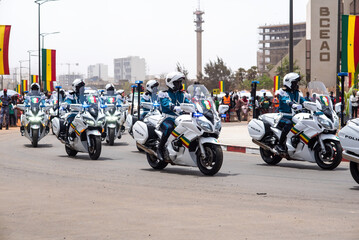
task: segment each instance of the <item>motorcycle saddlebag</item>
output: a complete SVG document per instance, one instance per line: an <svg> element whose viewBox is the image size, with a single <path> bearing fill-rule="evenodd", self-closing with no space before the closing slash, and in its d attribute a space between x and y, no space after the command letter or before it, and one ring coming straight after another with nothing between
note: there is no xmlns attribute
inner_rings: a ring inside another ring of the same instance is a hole
<svg viewBox="0 0 359 240"><path fill-rule="evenodd" d="M249 122L248 126L248 130L250 137L251 137L256 140L261 140L265 134L265 127L264 123L260 120L256 119L253 119Z"/></svg>
<svg viewBox="0 0 359 240"><path fill-rule="evenodd" d="M136 121L134 125L132 130L133 132L133 136L135 140L141 144L145 144L145 143L147 140L149 135L148 132L148 128L146 124L144 122L140 121Z"/></svg>

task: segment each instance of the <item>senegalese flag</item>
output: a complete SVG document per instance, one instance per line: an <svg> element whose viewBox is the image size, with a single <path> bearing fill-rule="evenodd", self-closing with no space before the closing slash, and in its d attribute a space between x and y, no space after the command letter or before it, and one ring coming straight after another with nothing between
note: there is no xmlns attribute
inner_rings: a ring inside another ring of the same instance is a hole
<svg viewBox="0 0 359 240"><path fill-rule="evenodd" d="M39 76L37 75L31 75L31 83L38 83L39 79Z"/></svg>
<svg viewBox="0 0 359 240"><path fill-rule="evenodd" d="M344 72L355 73L359 62L359 18L354 15L342 15L342 43L341 66L341 71Z"/></svg>
<svg viewBox="0 0 359 240"><path fill-rule="evenodd" d="M22 94L21 84L17 84L16 91L17 93Z"/></svg>
<svg viewBox="0 0 359 240"><path fill-rule="evenodd" d="M220 92L224 92L224 81L219 81L219 86Z"/></svg>
<svg viewBox="0 0 359 240"><path fill-rule="evenodd" d="M0 75L8 75L10 74L9 67L8 57L8 53L9 47L8 49L9 44L9 40L11 27L10 25L0 25Z"/></svg>
<svg viewBox="0 0 359 240"><path fill-rule="evenodd" d="M22 80L21 83L22 92L28 91L28 81L26 80Z"/></svg>
<svg viewBox="0 0 359 240"><path fill-rule="evenodd" d="M274 92L278 90L279 90L280 86L280 76L274 76Z"/></svg>
<svg viewBox="0 0 359 240"><path fill-rule="evenodd" d="M184 90L186 90L186 86L184 82L182 85L182 90L186 91Z"/></svg>
<svg viewBox="0 0 359 240"><path fill-rule="evenodd" d="M44 91L52 92L54 90L53 83L56 79L56 50L48 49L42 49L42 78L44 89Z"/></svg>

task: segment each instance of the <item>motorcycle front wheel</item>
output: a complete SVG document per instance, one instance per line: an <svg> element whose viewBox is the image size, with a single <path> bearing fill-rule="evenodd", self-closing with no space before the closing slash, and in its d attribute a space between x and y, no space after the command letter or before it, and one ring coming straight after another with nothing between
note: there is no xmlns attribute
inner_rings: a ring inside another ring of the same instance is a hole
<svg viewBox="0 0 359 240"><path fill-rule="evenodd" d="M115 135L115 130L114 128L110 128L108 129L109 139L109 145L112 146L114 145Z"/></svg>
<svg viewBox="0 0 359 240"><path fill-rule="evenodd" d="M164 169L168 164L167 162L161 161L155 156L148 153L146 153L147 160L149 164L153 169L160 170Z"/></svg>
<svg viewBox="0 0 359 240"><path fill-rule="evenodd" d="M350 162L350 171L352 176L355 181L359 184L359 164L355 162Z"/></svg>
<svg viewBox="0 0 359 240"><path fill-rule="evenodd" d="M39 131L38 133L39 130L37 129L33 129L32 132L32 145L33 147L37 147L38 145L38 137L39 133L38 135Z"/></svg>
<svg viewBox="0 0 359 240"><path fill-rule="evenodd" d="M99 136L90 136L90 146L88 148L89 155L92 160L96 160L100 157L101 151L101 137Z"/></svg>
<svg viewBox="0 0 359 240"><path fill-rule="evenodd" d="M339 142L330 140L327 140L323 142L325 149L326 153L324 155L321 151L321 147L319 143L315 148L315 152L314 153L316 162L319 167L326 170L332 170L334 169L341 163L342 159L342 148Z"/></svg>
<svg viewBox="0 0 359 240"><path fill-rule="evenodd" d="M223 153L222 149L220 145L206 144L203 146L205 151L206 156L204 159L199 152L197 155L197 165L200 171L205 175L212 176L217 173L220 169L222 165L223 161Z"/></svg>

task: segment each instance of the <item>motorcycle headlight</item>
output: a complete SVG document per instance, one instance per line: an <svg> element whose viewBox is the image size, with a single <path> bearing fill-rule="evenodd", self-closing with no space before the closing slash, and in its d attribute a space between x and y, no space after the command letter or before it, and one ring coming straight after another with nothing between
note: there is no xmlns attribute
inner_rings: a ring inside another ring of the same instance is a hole
<svg viewBox="0 0 359 240"><path fill-rule="evenodd" d="M198 119L197 122L200 127L205 131L211 132L213 131L212 127L209 123Z"/></svg>
<svg viewBox="0 0 359 240"><path fill-rule="evenodd" d="M111 122L117 121L118 117L116 116L106 116L106 121Z"/></svg>
<svg viewBox="0 0 359 240"><path fill-rule="evenodd" d="M37 116L33 116L29 117L29 120L32 122L41 122L42 118L43 117Z"/></svg>
<svg viewBox="0 0 359 240"><path fill-rule="evenodd" d="M101 117L103 118L99 118L97 121L98 124L100 125L104 123L105 121L105 117Z"/></svg>
<svg viewBox="0 0 359 240"><path fill-rule="evenodd" d="M329 129L333 129L332 123L325 117L323 116L325 115L322 115L318 117L318 121L324 128Z"/></svg>
<svg viewBox="0 0 359 240"><path fill-rule="evenodd" d="M95 122L92 120L88 118L83 118L86 124L90 126L94 126Z"/></svg>

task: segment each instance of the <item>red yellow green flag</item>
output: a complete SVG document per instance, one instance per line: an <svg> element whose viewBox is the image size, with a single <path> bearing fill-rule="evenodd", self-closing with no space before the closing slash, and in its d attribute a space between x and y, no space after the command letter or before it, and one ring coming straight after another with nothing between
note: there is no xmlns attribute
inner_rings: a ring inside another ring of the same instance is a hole
<svg viewBox="0 0 359 240"><path fill-rule="evenodd" d="M0 75L9 75L10 73L9 69L8 54L9 39L10 35L11 26L9 25L0 25Z"/></svg>
<svg viewBox="0 0 359 240"><path fill-rule="evenodd" d="M274 92L278 90L279 90L280 86L280 76L274 76Z"/></svg>
<svg viewBox="0 0 359 240"><path fill-rule="evenodd" d="M219 86L220 92L224 92L224 81L219 81Z"/></svg>
<svg viewBox="0 0 359 240"><path fill-rule="evenodd" d="M16 91L17 93L22 94L21 84L17 84Z"/></svg>
<svg viewBox="0 0 359 240"><path fill-rule="evenodd" d="M46 49L42 49L42 78L44 89L44 91L52 92L54 89L53 85L53 81L56 81L56 50Z"/></svg>
<svg viewBox="0 0 359 240"><path fill-rule="evenodd" d="M28 81L26 80L22 80L21 83L22 92L28 91Z"/></svg>
<svg viewBox="0 0 359 240"><path fill-rule="evenodd" d="M357 67L359 62L359 17L352 15L342 15L342 43L341 66L341 71L344 72L352 73L356 72Z"/></svg>
<svg viewBox="0 0 359 240"><path fill-rule="evenodd" d="M38 80L38 75L31 75L31 83L38 83L39 79Z"/></svg>

